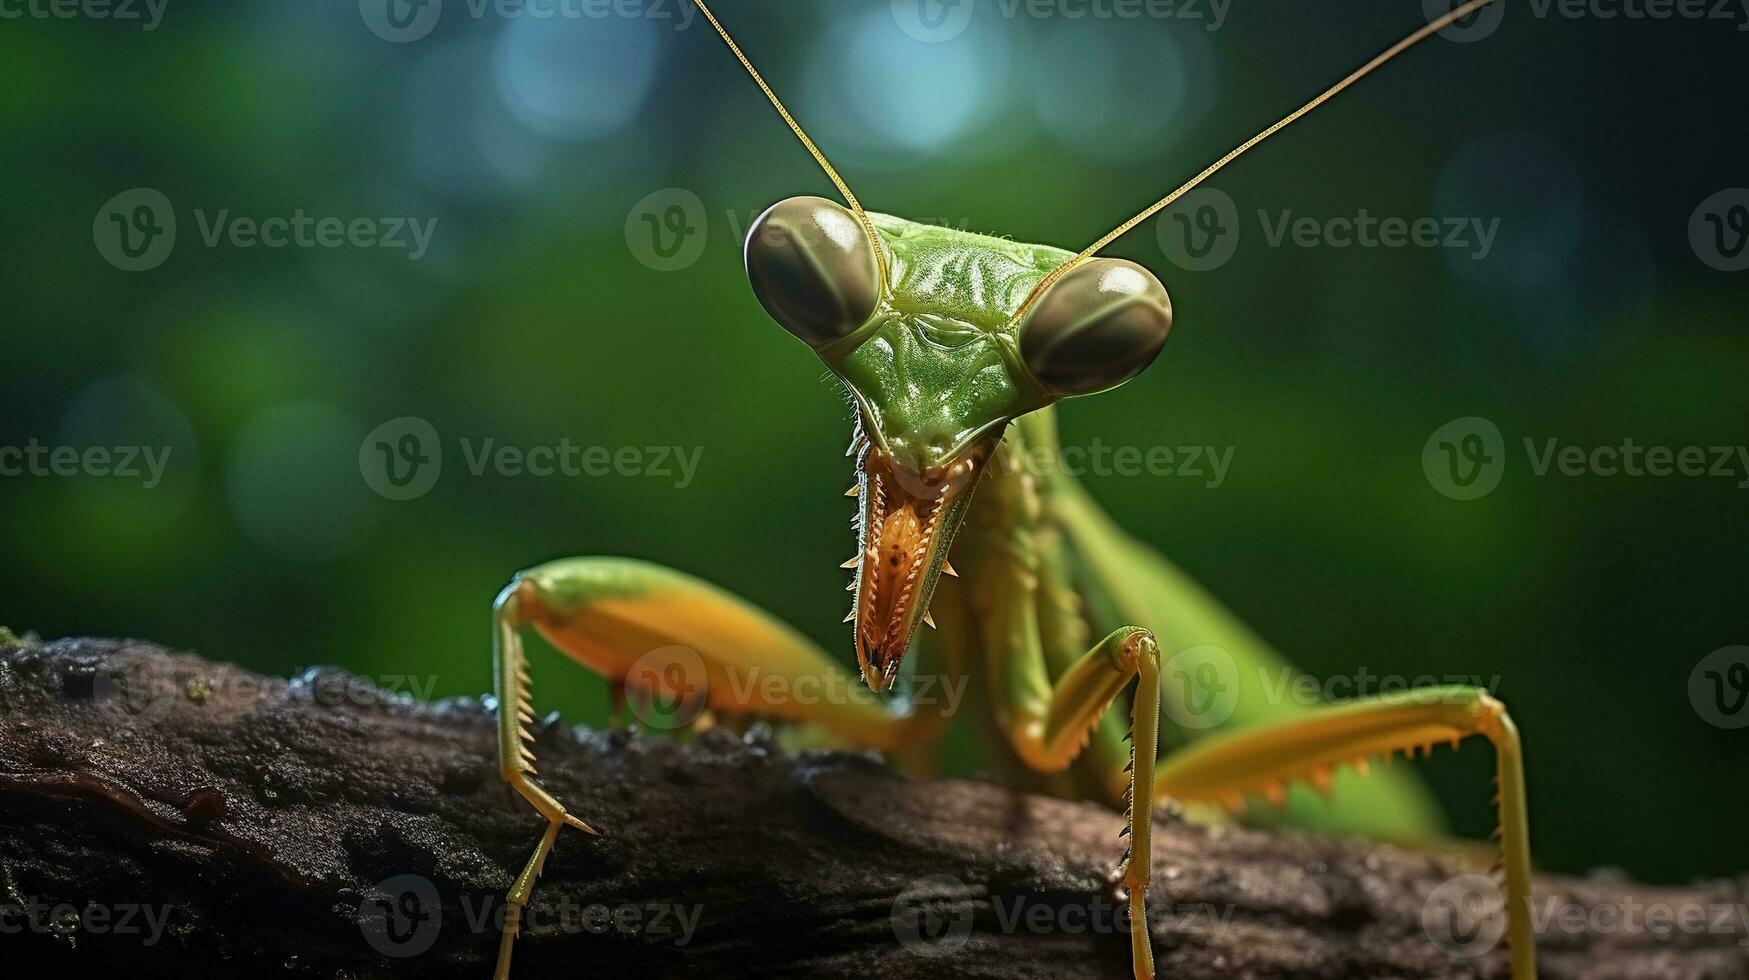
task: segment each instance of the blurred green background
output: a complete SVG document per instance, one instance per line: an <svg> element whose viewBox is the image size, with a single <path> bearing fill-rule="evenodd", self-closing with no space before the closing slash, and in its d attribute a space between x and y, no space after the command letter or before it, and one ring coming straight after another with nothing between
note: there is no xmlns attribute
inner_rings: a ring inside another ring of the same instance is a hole
<svg viewBox="0 0 1749 980"><path fill-rule="evenodd" d="M277 673L323 662L466 695L489 688L487 604L515 569L567 554L636 554L730 585L850 660L839 560L847 553L848 410L814 355L762 316L741 275L740 231L772 201L831 188L701 20L673 0L628 16L529 16L455 0L399 29L364 4L168 2L156 24L28 17L0 22L5 261L0 264L0 446L171 446L164 478L0 476L0 621L20 631L145 637ZM1742 108L1749 38L1736 22L1547 17L1514 2L1493 34L1468 44L1437 38L1219 176L1241 225L1232 259L1207 272L1173 268L1151 221L1109 250L1157 269L1175 298L1177 331L1159 363L1130 386L1061 411L1068 444L1233 447L1225 483L1150 475L1090 477L1090 489L1123 523L1182 564L1311 673L1495 676L1526 733L1535 852L1555 870L1611 865L1663 882L1749 867L1747 730L1712 724L1690 696L1691 672L1713 650L1749 642L1743 462L1727 477L1535 476L1522 444L1736 446L1749 440L1744 276L1710 268L1689 228L1699 204L1749 180ZM1172 17L1034 16L985 0L952 38L920 39L889 0L723 0L718 11L871 209L1073 248L1090 241L1395 38L1422 16L1417 2L1179 5ZM677 446L701 453L695 477L472 475L460 440L514 445ZM1258 216L1348 217L1499 219L1491 250L1271 245ZM435 219L429 248L246 246L201 234L216 216L262 218ZM1499 489L1475 501L1448 500L1422 470L1423 446L1438 427L1469 415L1497 424L1508 456ZM445 452L440 477L417 499L387 500L360 475L366 434L403 415L428 420ZM162 193L178 222L174 247L154 269L123 271L102 250L108 202L142 186ZM1487 833L1489 753L1470 748L1425 766L1460 830ZM537 651L538 703L585 722L605 717L602 684ZM679 261L662 258L647 228L683 201Z"/></svg>

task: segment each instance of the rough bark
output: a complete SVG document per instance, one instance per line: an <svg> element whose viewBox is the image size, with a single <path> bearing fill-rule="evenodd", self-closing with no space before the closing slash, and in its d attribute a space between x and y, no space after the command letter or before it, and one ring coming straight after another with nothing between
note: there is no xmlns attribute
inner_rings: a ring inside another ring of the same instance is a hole
<svg viewBox="0 0 1749 980"><path fill-rule="evenodd" d="M127 969L130 976L247 977L286 972L338 977L490 975L502 895L539 835L540 819L498 779L492 713L479 698L426 704L390 697L336 669L314 669L287 683L141 642L70 640L0 651L0 953L12 976L46 977L75 966ZM536 741L544 783L604 836L566 830L537 890L517 956L517 976L1128 977L1128 945L1108 875L1122 851L1119 815L1097 806L1016 794L975 780L915 781L892 774L870 755L783 752L766 736L708 732L684 746L664 737L576 729L549 719ZM1189 826L1160 809L1150 926L1163 977L1506 977L1503 950L1457 958L1431 940L1447 921L1428 911L1435 888L1468 870L1446 860L1360 841ZM1657 888L1610 877L1543 877L1537 901L1605 912L1575 930L1559 920L1544 931L1541 975L1553 978L1749 978L1749 928L1740 917L1746 881ZM1662 905L1730 920L1657 933L1613 915Z"/></svg>

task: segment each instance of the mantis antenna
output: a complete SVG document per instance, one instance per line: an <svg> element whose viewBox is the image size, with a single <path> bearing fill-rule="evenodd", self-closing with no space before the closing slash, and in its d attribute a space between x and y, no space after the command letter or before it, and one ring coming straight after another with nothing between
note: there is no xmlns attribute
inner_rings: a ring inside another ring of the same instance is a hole
<svg viewBox="0 0 1749 980"><path fill-rule="evenodd" d="M1245 152L1307 114L1421 41L1497 0L1469 0L1415 30L1305 104L1225 154L1194 177L1052 270L1034 287L1009 322L1015 323L1025 316L1041 295L1066 273L1212 176ZM850 205L874 251L884 279L885 255L871 221L850 188L792 115L704 2L693 1L773 106Z"/></svg>
<svg viewBox="0 0 1749 980"><path fill-rule="evenodd" d="M1093 256L1114 241L1194 188L1251 148L1310 112L1408 49L1435 33L1487 6L1496 0L1469 0L1403 38L1362 66L1302 106L1230 151L1173 191L1105 235L1076 255L1055 268L1038 283L1011 319L1011 323L1020 321L1046 290L1079 263Z"/></svg>
<svg viewBox="0 0 1749 980"><path fill-rule="evenodd" d="M873 248L881 278L885 278L886 263L880 240L867 214L854 194L824 154L809 137L712 12L702 0L694 0L696 5L761 90L784 121L803 144L849 205Z"/></svg>

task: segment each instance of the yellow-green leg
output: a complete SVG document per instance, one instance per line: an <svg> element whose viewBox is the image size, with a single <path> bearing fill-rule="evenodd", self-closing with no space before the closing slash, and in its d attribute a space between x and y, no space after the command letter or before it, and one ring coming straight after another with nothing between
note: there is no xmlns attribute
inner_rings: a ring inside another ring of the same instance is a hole
<svg viewBox="0 0 1749 980"><path fill-rule="evenodd" d="M1044 774L1066 769L1086 745L1092 730L1116 697L1135 679L1136 685L1130 728L1131 748L1126 832L1130 846L1119 875L1130 912L1133 973L1137 980L1152 980L1154 967L1146 908L1151 866L1151 820L1156 778L1152 763L1156 753L1159 723L1159 649L1151 631L1128 625L1112 632L1075 662L1054 682L1045 698L1026 698L1005 707L1013 717L1009 730L1015 751L1028 766Z"/></svg>
<svg viewBox="0 0 1749 980"><path fill-rule="evenodd" d="M1213 736L1170 756L1156 768L1155 790L1184 802L1215 801L1230 803L1251 792L1279 800L1288 781L1300 778L1325 788L1335 767L1352 762L1363 767L1367 759L1482 735L1494 745L1496 757L1501 857L1507 901L1507 935L1513 980L1535 980L1535 938L1530 915L1530 863L1523 763L1518 730L1503 705L1484 690L1467 687L1435 687L1323 708L1302 718Z"/></svg>
<svg viewBox="0 0 1749 980"><path fill-rule="evenodd" d="M560 830L567 825L596 834L533 779L531 685L520 631L531 625L564 653L613 682L657 695L696 695L705 708L731 714L755 714L817 725L849 744L894 750L929 734L927 719L896 714L867 700L793 695L801 681L812 691L848 691L856 681L833 664L826 654L787 625L725 591L685 574L629 558L578 558L557 561L522 572L497 597L494 614L495 666L501 774L549 822L538 845L511 887L495 978L507 980L522 912Z"/></svg>

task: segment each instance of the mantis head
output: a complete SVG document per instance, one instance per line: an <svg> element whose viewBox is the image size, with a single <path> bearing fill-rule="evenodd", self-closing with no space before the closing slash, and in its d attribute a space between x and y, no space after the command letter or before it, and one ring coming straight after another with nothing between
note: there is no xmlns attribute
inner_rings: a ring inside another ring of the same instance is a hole
<svg viewBox="0 0 1749 980"><path fill-rule="evenodd" d="M855 649L864 680L877 692L890 687L947 564L948 547L965 516L971 493L1010 421L1066 397L1105 391L1131 379L1155 359L1167 338L1173 313L1165 289L1149 271L1126 260L1097 258L1081 262L1037 291L1048 275L1070 258L1070 252L868 214L876 244L853 212L821 197L797 197L774 204L749 228L745 264L755 295L773 319L813 349L844 385L854 404L858 553L845 567L855 568Z"/></svg>
<svg viewBox="0 0 1749 980"><path fill-rule="evenodd" d="M812 347L845 386L855 404L859 551L846 566L856 568L855 641L861 674L876 692L890 688L919 621L928 621L928 605L975 484L1010 421L1064 397L1107 390L1138 374L1159 353L1171 324L1171 305L1158 279L1133 262L1095 257L1101 250L1262 142L1407 50L1496 0L1468 0L1425 24L1076 254L869 213L703 0L693 2L850 206L811 197L788 198L767 210L751 227L745 251L747 271L758 299L777 322Z"/></svg>

